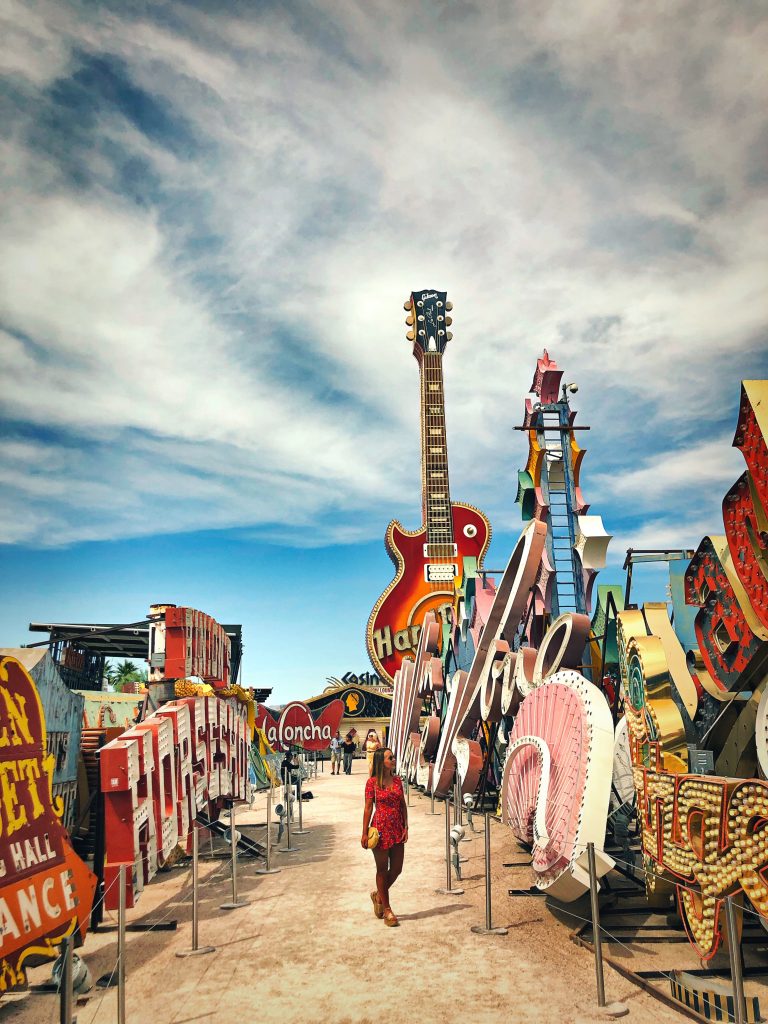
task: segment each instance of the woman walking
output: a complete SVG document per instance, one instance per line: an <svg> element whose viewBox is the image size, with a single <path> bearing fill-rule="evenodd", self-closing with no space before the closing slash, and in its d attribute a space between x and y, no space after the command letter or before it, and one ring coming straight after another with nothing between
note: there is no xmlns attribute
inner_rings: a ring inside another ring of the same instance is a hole
<svg viewBox="0 0 768 1024"><path fill-rule="evenodd" d="M367 757L369 776L373 774L373 760L375 752L381 748L381 744L378 735L374 729L369 729L366 738L364 746Z"/></svg>
<svg viewBox="0 0 768 1024"><path fill-rule="evenodd" d="M376 866L376 889L370 893L376 918L384 919L386 926L397 926L399 922L390 905L390 889L403 870L404 846L408 839L408 811L400 778L394 775L395 759L393 752L388 748L380 748L373 753L373 772L366 784L361 846L368 849L369 828L372 824L379 832L378 844L372 849Z"/></svg>

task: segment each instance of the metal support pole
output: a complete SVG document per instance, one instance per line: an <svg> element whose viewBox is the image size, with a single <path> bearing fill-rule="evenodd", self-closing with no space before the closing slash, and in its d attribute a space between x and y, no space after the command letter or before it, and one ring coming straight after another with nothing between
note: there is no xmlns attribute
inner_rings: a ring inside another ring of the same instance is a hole
<svg viewBox="0 0 768 1024"><path fill-rule="evenodd" d="M59 989L60 997L60 1024L72 1024L73 998L73 937L65 936L61 943L61 965Z"/></svg>
<svg viewBox="0 0 768 1024"><path fill-rule="evenodd" d="M741 948L738 935L738 927L735 908L731 897L726 897L726 919L730 962L734 1000L735 1024L745 1024L746 1018L742 968Z"/></svg>
<svg viewBox="0 0 768 1024"><path fill-rule="evenodd" d="M461 790L461 782L457 771L454 787L454 824L462 828L464 827L463 814L463 804ZM469 842L474 837L466 835L461 838L460 842Z"/></svg>
<svg viewBox="0 0 768 1024"><path fill-rule="evenodd" d="M451 829L450 818L450 805L451 801L446 796L445 803L445 849L446 871L446 887L437 889L435 893L449 895L460 895L464 893L463 888L452 888L451 865L451 846L450 833Z"/></svg>
<svg viewBox="0 0 768 1024"><path fill-rule="evenodd" d="M271 867L271 836L272 814L272 786L270 782L267 794L267 817L266 840L266 867L256 869L257 874L268 874L279 873L280 869Z"/></svg>
<svg viewBox="0 0 768 1024"><path fill-rule="evenodd" d="M192 948L188 950L178 951L175 956L182 958L210 953L215 951L215 947L211 946L199 947L198 937L199 923L199 838L197 821L192 821Z"/></svg>
<svg viewBox="0 0 768 1024"><path fill-rule="evenodd" d="M433 815L437 813L435 810L434 804L435 798L434 794L434 790L430 787L430 809L429 814Z"/></svg>
<svg viewBox="0 0 768 1024"><path fill-rule="evenodd" d="M590 842L587 847L589 871L593 940L594 948L598 1003L599 1007L605 1007L605 994L602 955L602 945L599 914L598 889L598 882L596 868L594 843Z"/></svg>
<svg viewBox="0 0 768 1024"><path fill-rule="evenodd" d="M231 868L232 900L220 905L220 909L237 909L249 905L250 901L238 899L237 882L237 835L235 825L236 812L235 811L236 804L233 802L230 809L230 832L231 854Z"/></svg>
<svg viewBox="0 0 768 1024"><path fill-rule="evenodd" d="M488 934L507 935L509 930L505 927L492 927L491 877L490 819L490 813L485 811L485 891L486 915L485 926L476 925L471 928L472 932L479 934Z"/></svg>
<svg viewBox="0 0 768 1024"><path fill-rule="evenodd" d="M117 1018L118 1024L126 1024L125 962L126 958L126 864L120 864L118 881L119 891L118 918L118 953L117 976L118 987L117 998Z"/></svg>
<svg viewBox="0 0 768 1024"><path fill-rule="evenodd" d="M298 802L299 822L299 826L295 833L297 835L303 835L307 834L309 830L303 830L303 812L302 789L302 771L303 757L299 764L297 792Z"/></svg>
<svg viewBox="0 0 768 1024"><path fill-rule="evenodd" d="M286 823L287 845L279 848L279 852L284 853L293 853L298 852L298 848L291 845L291 826L292 812L291 801L290 773L286 773L286 787L285 791L286 795L285 805L286 815Z"/></svg>

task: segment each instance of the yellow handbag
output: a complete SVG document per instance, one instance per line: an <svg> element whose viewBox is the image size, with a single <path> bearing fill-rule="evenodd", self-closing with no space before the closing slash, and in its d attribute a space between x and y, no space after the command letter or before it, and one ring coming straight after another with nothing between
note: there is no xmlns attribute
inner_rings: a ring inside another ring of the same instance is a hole
<svg viewBox="0 0 768 1024"><path fill-rule="evenodd" d="M368 836L367 847L370 851L378 845L380 837L378 829L372 826L368 829Z"/></svg>

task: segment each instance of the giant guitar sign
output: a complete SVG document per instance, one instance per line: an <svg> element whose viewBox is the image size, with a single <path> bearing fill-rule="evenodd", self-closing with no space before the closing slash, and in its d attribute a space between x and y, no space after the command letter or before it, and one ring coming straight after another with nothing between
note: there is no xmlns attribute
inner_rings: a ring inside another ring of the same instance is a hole
<svg viewBox="0 0 768 1024"><path fill-rule="evenodd" d="M412 293L406 303L408 331L407 338L414 343L413 353L420 367L421 391L422 525L417 531L407 531L396 521L390 522L385 535L385 547L396 568L396 576L376 602L367 625L367 648L376 673L391 684L406 658L415 655L422 622L426 613L454 603L454 581L462 575L465 557L472 558L479 569L491 536L490 524L484 514L472 506L451 501L449 483L443 388L442 355L451 334L448 329L452 304L446 300L446 292L427 290Z"/></svg>
<svg viewBox="0 0 768 1024"><path fill-rule="evenodd" d="M86 932L97 879L73 851L60 819L64 809L63 801L52 798L55 757L48 751L45 719L42 704L33 680L19 661L7 656L0 664L0 992L27 987L26 968L57 956L61 937L74 934L82 938Z"/></svg>

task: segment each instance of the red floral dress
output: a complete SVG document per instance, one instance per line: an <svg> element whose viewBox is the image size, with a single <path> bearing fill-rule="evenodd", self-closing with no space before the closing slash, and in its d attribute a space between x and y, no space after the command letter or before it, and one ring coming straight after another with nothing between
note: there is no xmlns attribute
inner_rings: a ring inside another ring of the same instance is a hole
<svg viewBox="0 0 768 1024"><path fill-rule="evenodd" d="M405 830L406 826L403 811L403 805L404 793L401 779L395 776L391 785L385 789L378 786L375 777L371 777L367 780L365 790L365 800L375 801L375 812L370 824L378 829L380 835L379 846L383 849L388 849L395 845L405 841Z"/></svg>

